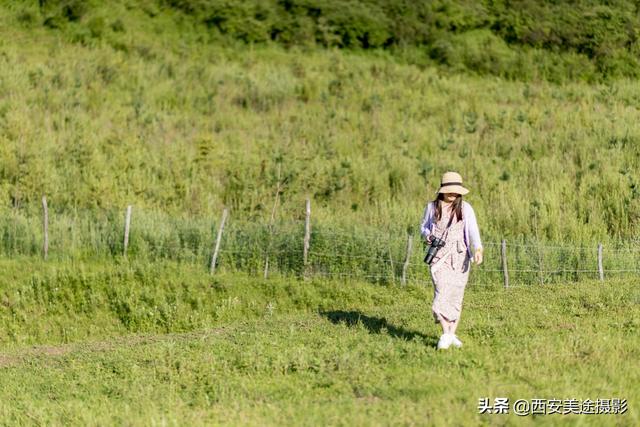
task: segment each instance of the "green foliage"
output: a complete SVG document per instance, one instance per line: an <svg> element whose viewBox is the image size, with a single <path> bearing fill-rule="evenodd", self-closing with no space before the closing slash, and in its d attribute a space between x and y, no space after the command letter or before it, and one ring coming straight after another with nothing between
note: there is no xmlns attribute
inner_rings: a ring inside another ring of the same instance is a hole
<svg viewBox="0 0 640 427"><path fill-rule="evenodd" d="M214 0L143 0L124 2L111 2L109 7L89 0L43 0L37 10L31 2L16 2L17 18L24 25L34 25L40 20L46 27L66 33L71 40L85 44L95 43L95 39L106 39L124 48L111 34L124 31L123 19L114 15L142 10L146 19L160 20L169 15L183 27L195 25L199 30L198 39L227 44L238 42L246 44L277 43L287 47L314 45L353 49L386 49L413 63L423 64L426 58L455 71L468 71L525 80L537 79L562 80L605 80L623 77L638 77L640 46L638 41L639 15L636 3L629 0L604 1L586 0L567 2L524 0L497 1L441 0L429 2L413 2L406 0L250 0L246 1ZM575 73L586 66L590 71ZM407 50L420 52L407 55Z"/></svg>
<svg viewBox="0 0 640 427"><path fill-rule="evenodd" d="M488 30L475 30L452 36L448 39L442 38L435 42L430 53L431 57L438 62L459 70L473 70L481 74L487 74L511 77L518 59L517 53L513 50L501 39Z"/></svg>
<svg viewBox="0 0 640 427"><path fill-rule="evenodd" d="M529 66L539 70L546 65L535 61L517 62L514 57L525 55L529 47L550 55L583 55L597 70L598 78L638 77L638 32L639 24L636 4L631 1L620 0L616 1L543 2L531 0L495 1L442 0L431 2L413 2L392 0L327 1L305 0L256 1L234 2L218 0L188 1L165 1L168 6L195 17L225 35L250 43L272 40L289 46L314 44L351 48L405 48L409 46L427 49L434 59L455 69L527 79L533 77L525 70ZM557 74L565 78L580 78L563 69ZM538 73L536 77L545 77L547 73Z"/></svg>
<svg viewBox="0 0 640 427"><path fill-rule="evenodd" d="M78 21L67 21L63 30L53 30L14 20L25 10L42 19L53 3L43 9L18 2L0 9L4 46L0 64L0 208L8 229L24 220L25 246L16 246L16 253L38 253L40 200L45 193L53 210L52 221L102 224L100 229L81 225L83 237L74 237L77 248L88 247L110 255L119 254L122 214L127 204L134 204L140 238L132 241L132 251L143 256L170 257L164 246L180 247L174 257L206 265L213 224L226 205L237 222L269 223L278 186L276 217L284 223L302 220L305 198L312 197L313 223L336 231L362 225L351 234L377 229L389 231L402 240L407 227L416 230L425 202L431 198L443 170L458 169L473 192L467 197L477 211L484 240L493 243L503 238L526 243L536 235L543 241L562 240L592 245L597 240L614 247L619 239L634 239L639 231L640 197L637 176L639 131L635 113L640 97L635 81L621 79L598 84L598 67L586 53L551 51L539 46L508 44L495 31L462 24L467 7L447 14L452 20L432 24L447 32L430 53L398 44L371 54L322 49L234 44L227 45L193 20L206 10L204 2L190 14L148 1L92 5ZM477 69L503 78L448 73L434 63L456 70ZM399 4L371 9L398 13L414 10ZM419 68L394 59L401 54L422 62ZM531 82L511 81L514 69L527 75ZM536 223L530 209L535 202L541 207ZM522 188L548 189L522 196ZM163 232L153 236L153 223Z"/></svg>
<svg viewBox="0 0 640 427"><path fill-rule="evenodd" d="M69 22L76 22L81 21L94 5L92 1L86 0L39 0L40 9L44 17L43 25L53 29L62 27Z"/></svg>
<svg viewBox="0 0 640 427"><path fill-rule="evenodd" d="M619 417L623 424L635 425L638 417L632 409L640 399L638 370L620 370L637 356L640 290L637 279L516 288L468 286L462 320L456 333L464 343L463 349L435 350L440 331L430 315L431 287L374 286L356 281L271 279L266 281L236 275L211 277L196 269L164 263L95 264L43 263L31 259L3 260L0 293L0 416L7 425L145 425L149 424L190 425L369 425L373 423L419 425L481 425L494 415L477 413L478 396L495 396L495 390L503 389L511 401L522 396L540 395L580 399L627 398L628 412L583 418L582 425L601 425L603 417ZM609 395L590 396L602 386L602 376L614 385Z"/></svg>

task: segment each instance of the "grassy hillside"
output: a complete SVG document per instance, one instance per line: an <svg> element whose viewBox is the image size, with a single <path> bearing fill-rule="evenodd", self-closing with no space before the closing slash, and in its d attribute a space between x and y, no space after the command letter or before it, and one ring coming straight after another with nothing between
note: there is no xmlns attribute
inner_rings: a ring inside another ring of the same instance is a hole
<svg viewBox="0 0 640 427"><path fill-rule="evenodd" d="M46 0L0 2L0 420L7 425L334 425L422 425L537 424L539 417L488 418L477 413L478 398L628 399L626 415L552 416L544 421L584 425L638 425L638 267L640 220L640 88L637 83L637 7L631 2L436 1L432 2L311 0L262 1L180 0ZM436 352L438 333L430 313L432 290L417 240L408 267L408 285L399 286L407 232L416 231L425 202L433 198L443 172L451 168L462 173L486 243L486 263L472 270L459 335L465 344L462 351ZM218 219L224 206L230 209L216 276L207 272ZM305 198L312 200L312 242L308 267L301 264ZM50 210L48 261L42 261L41 197L46 194ZM507 239L512 289L502 289L499 238ZM121 257L124 208L134 205L128 260ZM596 281L596 245L603 241L605 282ZM271 269L268 281L261 279L267 255Z"/></svg>
<svg viewBox="0 0 640 427"><path fill-rule="evenodd" d="M45 193L56 215L84 216L96 225L108 217L119 217L126 204L178 218L218 219L223 205L231 208L234 219L267 220L271 215L276 189L280 183L278 219L301 219L305 197L312 197L314 221L326 225L342 224L405 229L418 223L425 202L432 198L442 172L450 168L460 171L472 192L467 198L475 206L485 240L502 238L604 242L635 238L640 230L640 183L636 172L640 165L640 130L637 119L640 91L635 80L617 80L602 84L526 82L450 73L443 67L410 65L389 50L348 51L310 47L280 47L271 43L249 45L211 30L201 19L203 14L176 1L171 7L152 2L67 2L46 2L42 9L34 3L5 2L0 9L0 205L4 218L32 217L29 227L39 228L40 197ZM201 2L203 10L215 3Z"/></svg>
<svg viewBox="0 0 640 427"><path fill-rule="evenodd" d="M62 264L0 261L4 273L0 278L0 416L6 425L151 425L239 425L391 425L491 425L497 423L539 424L541 418L547 423L638 426L640 395L638 369L639 288L637 280L511 289L468 287L459 334L465 346L460 350L435 351L438 332L430 314L431 288L378 286L358 282L269 280L263 282L236 276L213 279L198 270L167 264ZM481 397L520 399L628 399L628 409L624 415L556 415L518 417L514 415L478 415L478 401Z"/></svg>
<svg viewBox="0 0 640 427"><path fill-rule="evenodd" d="M439 0L424 2L401 0L253 0L238 2L223 0L149 0L110 2L108 7L101 7L99 2L92 0L40 0L38 8L31 2L18 2L17 15L22 22L64 30L70 26L72 38L83 43L104 38L109 29L123 33L127 29L120 16L122 9L143 11L147 16L155 19L166 10L179 12L177 19L200 27L198 39L224 43L236 40L248 44L275 43L286 47L299 46L315 46L370 50L384 49L409 62L421 64L438 64L448 68L521 79L542 78L560 81L569 79L600 80L623 76L638 77L640 46L638 38L640 23L640 10L637 2L628 0L537 1L533 0Z"/></svg>

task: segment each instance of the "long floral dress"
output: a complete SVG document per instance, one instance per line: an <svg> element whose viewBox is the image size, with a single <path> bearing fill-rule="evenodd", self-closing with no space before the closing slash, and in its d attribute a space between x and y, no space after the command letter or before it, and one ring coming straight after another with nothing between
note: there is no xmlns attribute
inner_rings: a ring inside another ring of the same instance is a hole
<svg viewBox="0 0 640 427"><path fill-rule="evenodd" d="M453 321L459 318L461 311L464 292L469 277L470 265L470 260L464 238L464 220L458 221L455 215L446 238L445 247L440 248L433 260L430 269L431 276L434 286L434 298L432 306L432 310L435 322L439 323L442 318L449 321ZM444 235L451 214L448 209L443 209L441 217L435 227L435 236L440 237Z"/></svg>

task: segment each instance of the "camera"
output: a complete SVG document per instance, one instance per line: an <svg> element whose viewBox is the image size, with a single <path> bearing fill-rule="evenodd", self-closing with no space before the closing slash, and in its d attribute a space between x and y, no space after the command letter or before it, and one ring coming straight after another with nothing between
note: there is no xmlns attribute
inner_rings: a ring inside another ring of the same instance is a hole
<svg viewBox="0 0 640 427"><path fill-rule="evenodd" d="M424 259L424 262L430 265L433 259L436 255L440 248L445 247L445 241L446 240L434 237L433 238L427 250L427 253Z"/></svg>

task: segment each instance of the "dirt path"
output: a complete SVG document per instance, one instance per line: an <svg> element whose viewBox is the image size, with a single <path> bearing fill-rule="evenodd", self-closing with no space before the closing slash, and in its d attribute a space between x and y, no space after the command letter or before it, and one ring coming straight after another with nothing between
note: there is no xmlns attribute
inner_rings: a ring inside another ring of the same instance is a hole
<svg viewBox="0 0 640 427"><path fill-rule="evenodd" d="M209 337L219 335L228 330L228 327L217 328L185 333L174 333L155 335L130 335L118 337L111 340L88 342L81 342L65 344L56 346L48 345L39 345L21 349L5 353L0 353L0 368L12 367L24 363L30 359L46 357L56 357L70 355L75 353L96 352L107 352L123 346L139 346L164 342L178 342L191 341L199 339L205 339Z"/></svg>

